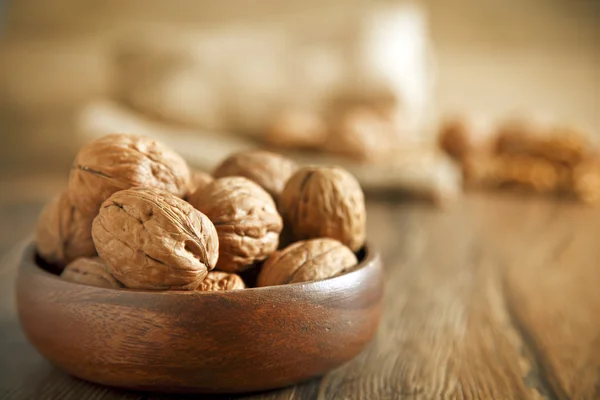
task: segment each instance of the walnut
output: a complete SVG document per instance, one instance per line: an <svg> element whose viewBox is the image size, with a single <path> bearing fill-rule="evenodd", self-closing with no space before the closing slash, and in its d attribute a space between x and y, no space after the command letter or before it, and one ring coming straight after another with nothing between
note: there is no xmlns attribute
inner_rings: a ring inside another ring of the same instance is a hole
<svg viewBox="0 0 600 400"><path fill-rule="evenodd" d="M559 192L568 189L570 185L570 173L568 168L562 165L558 165L542 158L520 155L501 155L469 155L463 161L463 168L466 183L472 186L497 187L509 185L541 192Z"/></svg>
<svg viewBox="0 0 600 400"><path fill-rule="evenodd" d="M281 148L317 148L325 142L328 130L325 123L317 112L313 112L297 108L290 108L279 113L267 123L264 139L270 145Z"/></svg>
<svg viewBox="0 0 600 400"><path fill-rule="evenodd" d="M549 161L571 165L575 164L582 160L588 155L591 146L587 135L574 129L566 127L551 126L534 120L512 120L507 122L499 128L497 146L497 152L501 154L522 155L544 158Z"/></svg>
<svg viewBox="0 0 600 400"><path fill-rule="evenodd" d="M244 282L240 276L236 274L216 271L211 271L200 285L197 290L200 291L223 291L243 289L245 288Z"/></svg>
<svg viewBox="0 0 600 400"><path fill-rule="evenodd" d="M217 262L219 245L215 227L206 216L181 199L165 191L151 188L134 188L113 193L102 205L99 213L93 223L92 232L94 241L99 254L106 263L108 269L125 287L143 289L196 289L207 275L208 270L212 270Z"/></svg>
<svg viewBox="0 0 600 400"><path fill-rule="evenodd" d="M205 172L197 170L192 170L190 177L190 184L188 189L187 196L188 197L194 192L202 188L212 181L213 177L209 174Z"/></svg>
<svg viewBox="0 0 600 400"><path fill-rule="evenodd" d="M279 235L282 229L282 220L270 195L257 184L243 177L226 177L216 179L202 190L193 194L189 200L192 205L209 217L216 227L219 239L220 251L217 269L228 272L239 272L249 268L257 261L263 260L277 249Z"/></svg>
<svg viewBox="0 0 600 400"><path fill-rule="evenodd" d="M213 174L217 178L229 176L241 176L249 179L258 184L272 196L276 202L288 179L297 169L297 165L291 160L281 155L266 151L260 150L252 150L237 153L232 155L223 161L216 169Z"/></svg>
<svg viewBox="0 0 600 400"><path fill-rule="evenodd" d="M494 145L493 131L487 122L481 118L473 116L456 116L444 122L440 130L438 139L440 147L444 150L452 157L459 160L474 154L488 154L492 152Z"/></svg>
<svg viewBox="0 0 600 400"><path fill-rule="evenodd" d="M337 240L326 238L315 239L297 242L270 256L265 262L258 278L257 286L269 286L301 282L319 280L335 276L347 271L358 263L357 259L352 251Z"/></svg>
<svg viewBox="0 0 600 400"><path fill-rule="evenodd" d="M572 177L572 189L578 199L589 204L596 204L600 203L600 156L596 155L579 163L574 167Z"/></svg>
<svg viewBox="0 0 600 400"><path fill-rule="evenodd" d="M366 161L370 162L379 161L388 161L394 150L396 137L394 125L388 120L380 115L372 109L365 107L354 107L343 112L335 119L332 129L325 145L325 149L331 153L343 155L359 161Z"/></svg>
<svg viewBox="0 0 600 400"><path fill-rule="evenodd" d="M298 170L288 181L280 198L279 207L286 224L290 225L294 234L297 239L305 239L323 237L337 239L354 251L358 250L364 245L366 229L366 213L363 192L358 182L350 173L338 167L322 167L310 166Z"/></svg>
<svg viewBox="0 0 600 400"><path fill-rule="evenodd" d="M90 214L96 214L103 201L116 191L138 186L153 187L165 190L180 197L184 195L189 187L190 172L186 163L178 154L162 144L148 138L133 135L121 134L111 134L96 140L83 147L77 155L71 170L69 185L69 193L72 204L83 212Z"/></svg>
<svg viewBox="0 0 600 400"><path fill-rule="evenodd" d="M73 282L93 286L109 288L119 288L123 287L106 269L106 264L98 257L91 258L81 257L67 265L67 266L61 274L61 278Z"/></svg>
<svg viewBox="0 0 600 400"><path fill-rule="evenodd" d="M91 230L93 217L83 214L71 205L67 191L53 199L43 210L38 220L36 232L36 244L38 253L47 263L63 266L79 257L88 257L96 255L96 250L92 238Z"/></svg>

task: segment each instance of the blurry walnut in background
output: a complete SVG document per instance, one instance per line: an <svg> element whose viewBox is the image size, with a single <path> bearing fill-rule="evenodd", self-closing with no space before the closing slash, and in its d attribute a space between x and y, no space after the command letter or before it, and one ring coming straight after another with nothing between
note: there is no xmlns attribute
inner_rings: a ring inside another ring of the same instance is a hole
<svg viewBox="0 0 600 400"><path fill-rule="evenodd" d="M461 160L471 154L476 153L480 154L485 153L490 153L493 149L493 131L489 123L479 116L456 116L447 120L443 123L439 133L438 139L440 147L446 151L449 155L458 160Z"/></svg>
<svg viewBox="0 0 600 400"><path fill-rule="evenodd" d="M93 223L92 234L98 252L115 278L129 288L148 289L196 289L217 263L219 247L217 233L213 224L206 216L181 199L163 190L147 188L134 188L113 193L103 204Z"/></svg>
<svg viewBox="0 0 600 400"><path fill-rule="evenodd" d="M263 138L265 142L275 147L296 149L299 148L318 148L325 142L328 132L328 128L319 113L315 111L311 111L300 108L289 108L275 114L273 118L267 122L266 130Z"/></svg>
<svg viewBox="0 0 600 400"><path fill-rule="evenodd" d="M82 212L88 214L96 214L103 201L117 191L138 186L154 187L165 190L177 196L183 197L190 186L190 173L186 162L176 153L166 146L149 138L124 134L111 134L89 143L80 150L72 166L69 183L69 194L72 204Z"/></svg>
<svg viewBox="0 0 600 400"><path fill-rule="evenodd" d="M596 204L600 203L600 155L596 155L590 157L586 160L576 165L573 170L573 190L578 199L589 204Z"/></svg>
<svg viewBox="0 0 600 400"><path fill-rule="evenodd" d="M172 37L168 40L136 40L132 43L121 43L115 51L115 89L117 98L136 111L170 122L207 129L223 129L223 119L220 109L222 99L215 89L215 84L192 48Z"/></svg>
<svg viewBox="0 0 600 400"><path fill-rule="evenodd" d="M106 288L119 288L124 287L106 270L106 264L99 257L89 258L82 257L77 259L69 264L67 266L61 274L61 278L71 282Z"/></svg>
<svg viewBox="0 0 600 400"><path fill-rule="evenodd" d="M37 222L36 239L37 252L47 263L63 266L79 257L90 257L97 253L92 238L91 230L93 217L83 214L71 204L67 192L64 192L45 206Z"/></svg>
<svg viewBox="0 0 600 400"><path fill-rule="evenodd" d="M507 122L498 129L497 152L503 154L523 154L547 159L551 161L572 165L585 158L589 151L590 147L589 141L585 134L574 129L557 126L549 126L535 120L523 119L515 119Z"/></svg>
<svg viewBox="0 0 600 400"><path fill-rule="evenodd" d="M191 172L189 189L188 190L186 197L188 197L194 192L204 187L209 183L213 181L213 177L209 174L203 171L197 170L192 170Z"/></svg>
<svg viewBox="0 0 600 400"><path fill-rule="evenodd" d="M215 178L219 178L229 176L239 176L244 177L258 184L272 196L276 202L288 179L298 168L295 162L279 154L261 150L253 150L236 153L230 156L223 161L215 170L213 174Z"/></svg>
<svg viewBox="0 0 600 400"><path fill-rule="evenodd" d="M352 251L337 240L325 238L308 240L296 242L282 250L275 253L266 260L258 277L257 286L270 286L326 279L340 274L355 266L358 262L356 257Z"/></svg>
<svg viewBox="0 0 600 400"><path fill-rule="evenodd" d="M283 224L272 197L262 188L257 184L244 177L225 177L214 180L203 189L196 192L190 197L189 202L195 207L209 217L216 227L220 246L220 251L217 269L228 272L236 272L243 271L253 266L255 262L263 260L276 250Z"/></svg>
<svg viewBox="0 0 600 400"><path fill-rule="evenodd" d="M359 184L351 174L339 167L325 167L309 166L298 170L288 181L280 198L279 207L285 221L291 228L295 237L299 239L326 237L337 239L354 251L358 251L364 244L366 231L366 213L363 193Z"/></svg>
<svg viewBox="0 0 600 400"><path fill-rule="evenodd" d="M510 186L533 190L539 192L557 192L569 189L570 175L568 168L554 164L546 160L534 157L522 155L503 155L475 154L466 156L462 163L466 182L469 186L478 187L492 187Z"/></svg>
<svg viewBox="0 0 600 400"><path fill-rule="evenodd" d="M240 276L236 274L217 271L210 271L207 276L201 283L197 290L200 291L225 291L242 289L246 288L244 282Z"/></svg>
<svg viewBox="0 0 600 400"><path fill-rule="evenodd" d="M353 107L334 117L332 123L331 130L325 145L327 151L347 156L360 161L387 161L393 153L397 138L394 132L395 127L392 122L370 108L364 107Z"/></svg>

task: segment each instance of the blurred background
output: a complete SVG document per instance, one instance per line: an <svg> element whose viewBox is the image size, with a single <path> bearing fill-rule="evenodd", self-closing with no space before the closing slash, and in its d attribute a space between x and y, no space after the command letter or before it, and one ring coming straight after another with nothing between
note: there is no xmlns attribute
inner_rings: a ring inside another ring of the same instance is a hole
<svg viewBox="0 0 600 400"><path fill-rule="evenodd" d="M40 188L30 196L45 196L44 182L65 180L71 162L80 144L110 129L155 133L200 167L209 169L213 162L200 153L213 148L220 159L226 153L255 143L294 151L298 149L348 156L354 162L380 158L380 147L407 148L412 155L413 143L431 142L445 116L457 113L477 114L494 123L515 114L533 113L554 118L595 136L599 129L600 47L600 2L577 0L480 1L476 0L412 1L293 1L263 0L252 2L177 1L134 0L128 1L23 0L0 2L0 169L3 197L33 179ZM369 109L332 120L332 110L350 104ZM322 134L323 130L336 131L347 122L353 125L349 135ZM372 125L381 124L381 115L395 124L392 134ZM385 186L389 177L382 177L374 186ZM368 113L383 111L375 122Z"/></svg>

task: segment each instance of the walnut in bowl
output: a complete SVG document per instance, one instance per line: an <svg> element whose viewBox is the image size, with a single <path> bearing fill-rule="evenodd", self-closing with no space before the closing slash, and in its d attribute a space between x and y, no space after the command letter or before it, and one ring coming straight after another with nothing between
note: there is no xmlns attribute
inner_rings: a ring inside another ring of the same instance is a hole
<svg viewBox="0 0 600 400"><path fill-rule="evenodd" d="M249 179L256 183L269 193L273 198L277 202L286 182L297 169L296 163L284 156L264 150L253 150L236 153L228 157L217 167L213 173L214 177L219 178L229 176L241 176Z"/></svg>
<svg viewBox="0 0 600 400"><path fill-rule="evenodd" d="M290 226L297 240L326 237L338 240L347 246L353 251L358 251L364 244L366 232L366 212L363 192L358 181L349 173L340 167L327 167L309 166L300 169L288 180L280 198L279 207L285 222Z"/></svg>
<svg viewBox="0 0 600 400"><path fill-rule="evenodd" d="M215 227L209 219L186 202L165 191L147 188L133 188L117 192L108 198L103 204L98 215L93 222L92 235L99 254L106 263L108 269L125 287L141 289L196 289L217 263L219 244Z"/></svg>
<svg viewBox="0 0 600 400"><path fill-rule="evenodd" d="M279 238L283 225L282 220L270 195L257 184L243 177L223 177L215 180L191 196L189 202L208 217L215 225L218 236L220 249L217 269L227 272L241 272L251 267L258 261L262 261L277 249Z"/></svg>
<svg viewBox="0 0 600 400"><path fill-rule="evenodd" d="M94 215L87 215L81 212L72 205L67 192L63 192L46 205L39 217L36 230L36 242L39 255L47 262L61 268L72 261L79 257L91 257L97 254L92 238L91 229Z"/></svg>
<svg viewBox="0 0 600 400"><path fill-rule="evenodd" d="M190 185L190 172L186 162L176 153L166 146L154 140L140 136L124 134L111 134L91 142L84 146L77 155L72 167L69 182L69 194L72 204L82 212L89 214L96 214L102 202L115 192L132 187L151 187L165 190L179 197L184 196Z"/></svg>

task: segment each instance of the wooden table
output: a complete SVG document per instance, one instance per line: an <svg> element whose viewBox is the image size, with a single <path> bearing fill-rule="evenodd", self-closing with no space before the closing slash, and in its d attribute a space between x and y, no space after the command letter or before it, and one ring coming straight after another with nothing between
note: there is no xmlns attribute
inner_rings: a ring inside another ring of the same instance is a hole
<svg viewBox="0 0 600 400"><path fill-rule="evenodd" d="M600 248L600 210L567 201L502 194L471 194L449 209L441 211L424 204L375 199L369 201L369 237L382 250L386 271L385 313L376 339L357 359L325 376L293 387L247 396L253 399L509 399L599 399L600 395ZM75 379L54 368L29 345L20 329L14 308L13 283L21 242L14 244L32 228L41 202L2 202L0 289L0 399L160 399L177 397L121 391L98 386ZM219 396L224 399L246 396Z"/></svg>

